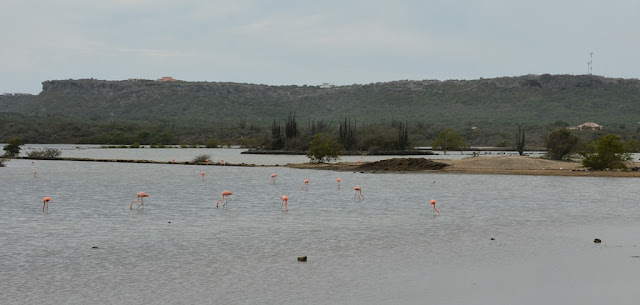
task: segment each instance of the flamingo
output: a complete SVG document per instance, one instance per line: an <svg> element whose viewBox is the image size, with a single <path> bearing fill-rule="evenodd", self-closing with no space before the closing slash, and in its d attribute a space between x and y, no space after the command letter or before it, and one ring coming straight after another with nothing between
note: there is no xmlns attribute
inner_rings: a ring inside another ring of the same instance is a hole
<svg viewBox="0 0 640 305"><path fill-rule="evenodd" d="M441 213L437 210L436 205L436 200L432 199L431 201L430 199L430 203L433 207L433 211L434 209L438 214L439 216L440 214Z"/></svg>
<svg viewBox="0 0 640 305"><path fill-rule="evenodd" d="M42 209L44 213L45 208L45 206L48 211L48 202L52 201L51 200L51 197L47 197L49 196L43 198L43 209Z"/></svg>
<svg viewBox="0 0 640 305"><path fill-rule="evenodd" d="M130 205L130 208L131 210L134 203L138 203L140 204L138 208L144 205L143 200L144 197L149 197L149 195L147 193L143 192L138 192L137 195L137 200L132 202Z"/></svg>
<svg viewBox="0 0 640 305"><path fill-rule="evenodd" d="M216 208L218 208L220 202L224 201L223 207L227 207L226 206L229 201L231 201L230 195L233 195L233 193L229 191L226 190L222 192L222 199L217 201L216 204Z"/></svg>
<svg viewBox="0 0 640 305"><path fill-rule="evenodd" d="M202 180L203 182L205 179L205 172L201 172Z"/></svg>
<svg viewBox="0 0 640 305"><path fill-rule="evenodd" d="M281 207L282 210L282 205L284 205L285 211L288 211L288 196L284 195L282 196L281 197L282 202Z"/></svg>
<svg viewBox="0 0 640 305"><path fill-rule="evenodd" d="M278 175L274 173L272 175L271 173L270 184L275 184L276 180L275 179Z"/></svg>
<svg viewBox="0 0 640 305"><path fill-rule="evenodd" d="M340 189L340 185L341 179L338 177L336 180L338 184L338 189Z"/></svg>
<svg viewBox="0 0 640 305"><path fill-rule="evenodd" d="M307 179L308 180L304 180L304 185L303 183L302 189L307 190L308 190L308 188L309 180Z"/></svg>
<svg viewBox="0 0 640 305"><path fill-rule="evenodd" d="M363 201L364 199L364 195L363 197L362 191L360 186L356 186L352 189L355 190L354 200L355 198L355 197L359 195L362 199Z"/></svg>
<svg viewBox="0 0 640 305"><path fill-rule="evenodd" d="M223 165L225 165L225 160L220 160L221 165L225 166Z"/></svg>

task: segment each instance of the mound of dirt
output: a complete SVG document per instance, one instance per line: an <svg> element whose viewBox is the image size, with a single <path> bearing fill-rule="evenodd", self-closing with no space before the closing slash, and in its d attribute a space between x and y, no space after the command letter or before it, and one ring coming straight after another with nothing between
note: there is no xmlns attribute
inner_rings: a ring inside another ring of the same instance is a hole
<svg viewBox="0 0 640 305"><path fill-rule="evenodd" d="M434 170L440 170L449 165L447 164L433 161L428 159L420 158L393 158L374 162L366 163L357 167L358 170L369 171L411 171Z"/></svg>

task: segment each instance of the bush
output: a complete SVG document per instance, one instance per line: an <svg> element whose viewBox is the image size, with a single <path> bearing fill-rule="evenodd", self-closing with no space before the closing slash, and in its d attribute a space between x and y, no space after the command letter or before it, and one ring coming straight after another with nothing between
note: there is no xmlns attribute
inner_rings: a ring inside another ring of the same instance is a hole
<svg viewBox="0 0 640 305"><path fill-rule="evenodd" d="M582 153L584 158L582 162L583 166L594 170L615 169L627 169L627 162L631 160L631 156L626 152L624 143L621 141L621 137L618 135L609 134L601 138L591 145L590 152L586 152Z"/></svg>
<svg viewBox="0 0 640 305"><path fill-rule="evenodd" d="M324 162L328 162L332 160L337 159L340 152L343 146L337 141L331 138L325 133L319 133L315 134L313 139L309 145L309 150L306 157L309 157L311 162L315 162L319 163Z"/></svg>
<svg viewBox="0 0 640 305"><path fill-rule="evenodd" d="M51 148L47 148L43 150L33 151L32 151L27 154L29 159L54 159L58 158L61 154L61 152L59 149Z"/></svg>
<svg viewBox="0 0 640 305"><path fill-rule="evenodd" d="M467 148L468 146L461 135L449 128L440 132L438 136L432 143L433 150L437 148L443 151L454 150L462 150Z"/></svg>
<svg viewBox="0 0 640 305"><path fill-rule="evenodd" d="M4 157L7 158L12 158L18 156L20 152L20 146L24 144L22 138L17 137L11 139L7 142L8 144L4 146L3 150L5 150Z"/></svg>
<svg viewBox="0 0 640 305"><path fill-rule="evenodd" d="M207 139L205 142L206 149L207 148L217 148L218 146L218 140L216 139Z"/></svg>
<svg viewBox="0 0 640 305"><path fill-rule="evenodd" d="M561 160L567 155L575 151L579 142L579 138L566 129L560 129L554 131L549 134L545 140L545 144L548 153L548 157L553 160Z"/></svg>
<svg viewBox="0 0 640 305"><path fill-rule="evenodd" d="M207 154L203 154L195 157L191 162L191 163L195 164L206 163L207 160L211 160L211 156Z"/></svg>

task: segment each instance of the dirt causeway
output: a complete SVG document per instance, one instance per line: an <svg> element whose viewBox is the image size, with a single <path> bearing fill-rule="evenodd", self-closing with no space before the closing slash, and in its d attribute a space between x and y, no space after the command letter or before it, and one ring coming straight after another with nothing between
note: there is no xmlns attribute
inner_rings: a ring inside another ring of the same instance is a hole
<svg viewBox="0 0 640 305"><path fill-rule="evenodd" d="M584 169L580 162L555 161L525 156L482 156L478 157L471 157L459 160L414 158L397 158L365 163L355 162L345 162L322 164L305 163L301 164L288 164L288 167L308 169L322 169L342 171L354 171L379 173L392 172L414 172L419 171L449 173L488 174L539 175L568 176L622 177L640 177L640 171L621 171L617 170L605 171L592 171ZM631 163L628 168L640 167L640 163Z"/></svg>

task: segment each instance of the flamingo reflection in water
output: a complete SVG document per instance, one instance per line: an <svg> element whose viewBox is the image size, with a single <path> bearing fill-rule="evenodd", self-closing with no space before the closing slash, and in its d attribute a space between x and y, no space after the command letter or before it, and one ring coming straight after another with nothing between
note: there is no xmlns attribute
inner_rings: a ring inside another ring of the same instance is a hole
<svg viewBox="0 0 640 305"><path fill-rule="evenodd" d="M219 206L219 203L224 201L223 208L226 208L227 203L232 200L229 196L234 194L231 192L226 190L222 192L222 199L217 201L216 204L216 208L220 207Z"/></svg>
<svg viewBox="0 0 640 305"><path fill-rule="evenodd" d="M132 209L132 207L135 203L139 203L138 209L143 206L144 206L143 199L145 197L149 197L149 195L147 193L143 192L138 192L137 195L137 200L132 202L130 205L130 209Z"/></svg>

